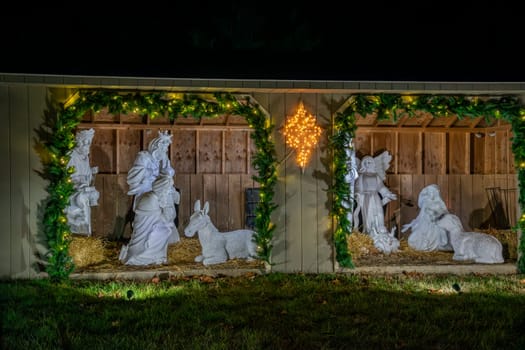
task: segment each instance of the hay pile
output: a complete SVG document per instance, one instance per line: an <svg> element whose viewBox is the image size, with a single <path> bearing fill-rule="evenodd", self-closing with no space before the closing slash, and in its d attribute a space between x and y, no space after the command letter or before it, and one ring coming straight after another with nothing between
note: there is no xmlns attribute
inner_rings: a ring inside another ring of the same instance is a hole
<svg viewBox="0 0 525 350"><path fill-rule="evenodd" d="M510 230L499 230L490 228L485 230L476 230L476 232L481 232L486 233L492 235L498 239L502 243L503 249L503 255L504 259L517 260L517 255L518 243L517 232Z"/></svg>
<svg viewBox="0 0 525 350"><path fill-rule="evenodd" d="M239 269L264 268L264 263L260 261L248 262L242 259L234 259L227 262L206 267L201 263L197 263L193 260L200 254L201 248L198 238L189 238L182 236L179 242L168 246L168 262L162 265L148 266L128 266L121 263L118 258L121 249L124 242L120 241L109 241L103 238L75 235L69 247L69 253L75 265L75 272L108 272L142 270L176 270L180 271L194 269ZM381 252L374 246L373 241L367 234L355 231L347 239L348 249L356 266L401 265L429 265L468 264L472 263L452 260L453 252L444 252L440 251L430 252L417 251L409 247L407 241L407 236L401 238L399 251L388 255ZM475 231L491 234L500 240L503 246L503 255L506 261L517 261L517 233L510 230L498 230L492 229L483 231L479 229Z"/></svg>
<svg viewBox="0 0 525 350"><path fill-rule="evenodd" d="M74 235L69 247L69 255L71 256L74 263L77 268L81 268L100 263L106 259L106 246L105 241L97 237Z"/></svg>
<svg viewBox="0 0 525 350"><path fill-rule="evenodd" d="M261 261L253 261L249 262L242 259L233 259L221 264L217 264L207 267L202 264L194 261L195 257L201 254L201 247L198 238L193 238L181 237L180 241L174 244L168 245L167 258L167 263L159 265L137 266L132 266L124 265L118 258L123 244L126 244L121 241L108 241L100 238L84 237L75 237L70 247L70 253L75 263L75 272L107 272L130 271L157 270L172 270L179 271L195 269L241 269L264 268L264 263Z"/></svg>
<svg viewBox="0 0 525 350"><path fill-rule="evenodd" d="M442 251L424 252L412 249L408 244L407 240L408 236L403 236L400 240L400 244L399 251L388 255L381 252L374 245L373 241L369 235L356 231L347 237L348 249L352 257L354 263L358 266L397 265L437 265L454 264L456 265L473 263L470 261L457 261L452 259L453 252ZM515 261L517 258L517 233L510 230L499 230L492 229L488 230L474 230L477 232L481 232L493 235L502 243L503 249L503 256L506 261Z"/></svg>
<svg viewBox="0 0 525 350"><path fill-rule="evenodd" d="M378 250L374 245L373 241L369 235L360 232L354 231L347 239L349 251L352 257L354 263L358 266L398 265L421 265L444 264L459 264L462 262L453 262L452 257L453 253L440 251L432 252L423 252L415 250L408 246L407 237L400 238L400 246L398 252L394 252L390 254L386 254Z"/></svg>

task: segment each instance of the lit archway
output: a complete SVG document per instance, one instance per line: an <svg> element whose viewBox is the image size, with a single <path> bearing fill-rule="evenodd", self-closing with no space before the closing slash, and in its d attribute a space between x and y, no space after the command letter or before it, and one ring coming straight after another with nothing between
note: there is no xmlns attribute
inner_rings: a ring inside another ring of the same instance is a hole
<svg viewBox="0 0 525 350"><path fill-rule="evenodd" d="M254 129L252 135L257 151L252 160L252 164L257 171L253 178L260 185L260 200L256 208L255 228L258 257L267 263L271 261L272 240L275 227L271 220L271 215L276 206L273 202L275 184L277 179L276 172L276 152L271 136L274 126L263 109L248 96L239 99L228 93L218 93L205 95L161 92L138 92L132 93L113 90L80 90L75 96L56 108L56 115L47 118L39 130L39 139L44 178L49 181L47 188L48 196L43 216L43 225L49 248L47 272L52 280L67 279L75 267L68 251L71 235L64 210L68 204L70 195L74 192L71 180L72 169L67 167L70 152L75 146L75 130L84 114L90 110L97 112L104 108L108 108L109 113L136 113L153 117L168 116L171 121L181 116L197 118L212 118L227 113L245 117L250 127Z"/></svg>
<svg viewBox="0 0 525 350"><path fill-rule="evenodd" d="M348 159L345 149L351 144L350 140L354 138L357 127L355 123L358 115L364 116L375 112L380 120L396 120L404 115L414 116L416 111L425 111L436 117L455 115L459 118L476 117L503 119L511 123L513 134L512 147L518 174L519 196L518 201L521 212L517 227L520 232L520 241L518 245L518 259L517 266L519 272L525 273L525 237L522 233L525 228L525 109L517 97L511 96L492 97L488 96L457 96L423 95L381 94L376 95L364 94L357 94L350 97L340 112L336 113L334 120L334 129L331 138L334 166L333 205L330 211L336 222L334 230L334 241L336 252L336 259L342 267L355 267L348 249L347 238L352 231L352 224L347 216L349 209L344 206L344 201L348 202L352 199L345 181Z"/></svg>

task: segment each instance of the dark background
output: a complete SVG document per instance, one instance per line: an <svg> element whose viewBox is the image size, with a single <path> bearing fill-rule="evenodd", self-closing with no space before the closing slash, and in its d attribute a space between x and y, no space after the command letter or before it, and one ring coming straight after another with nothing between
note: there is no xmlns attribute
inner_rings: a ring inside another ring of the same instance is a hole
<svg viewBox="0 0 525 350"><path fill-rule="evenodd" d="M524 42L521 6L518 1L469 1L427 0L414 3L410 1L319 1L313 3L283 0L279 2L269 1L202 1L180 2L176 1L114 2L45 2L4 5L0 13L1 47L0 72L192 78L363 80L465 81L525 81L522 47Z"/></svg>

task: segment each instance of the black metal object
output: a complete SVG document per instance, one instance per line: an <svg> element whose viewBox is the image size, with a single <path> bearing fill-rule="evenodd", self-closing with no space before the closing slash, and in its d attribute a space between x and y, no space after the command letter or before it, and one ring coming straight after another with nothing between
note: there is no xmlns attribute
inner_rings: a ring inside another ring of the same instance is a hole
<svg viewBox="0 0 525 350"><path fill-rule="evenodd" d="M253 230L255 228L256 206L260 199L260 188L246 188L245 191L245 227Z"/></svg>
<svg viewBox="0 0 525 350"><path fill-rule="evenodd" d="M494 228L501 229L507 229L511 228L511 224L511 219L513 219L513 209L515 206L513 203L513 198L515 201L515 193L516 189L503 189L499 187L488 187L486 191L489 201L491 212L492 221L495 226ZM512 220L513 224L515 220Z"/></svg>

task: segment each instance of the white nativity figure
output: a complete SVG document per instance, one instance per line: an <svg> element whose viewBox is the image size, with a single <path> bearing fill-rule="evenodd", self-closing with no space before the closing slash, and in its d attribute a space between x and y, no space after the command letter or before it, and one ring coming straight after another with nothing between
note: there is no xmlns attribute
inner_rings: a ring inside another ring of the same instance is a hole
<svg viewBox="0 0 525 350"><path fill-rule="evenodd" d="M178 242L180 238L177 231L174 228L175 208L169 190L173 185L173 180L171 176L167 175L160 175L154 182L152 186L152 190L145 193L138 198L135 207L135 215L133 223L133 229L129 243L123 246L119 255L119 260L128 265L141 265L162 264L167 262L167 253L168 245L173 241ZM173 236L176 231L176 237Z"/></svg>
<svg viewBox="0 0 525 350"><path fill-rule="evenodd" d="M95 132L92 128L77 132L76 137L76 145L70 154L70 159L67 166L74 167L74 171L71 176L74 187L74 192L70 197L69 204L65 210L71 232L73 233L91 236L92 232L91 221L91 206L98 205L99 194L94 185L94 176L98 171L98 167L91 167L89 158L91 145Z"/></svg>
<svg viewBox="0 0 525 350"><path fill-rule="evenodd" d="M369 234L373 241L376 248L380 251L388 255L391 253L395 253L399 251L400 243L398 239L395 236L396 227L393 227L391 232L385 231L379 231L374 228Z"/></svg>
<svg viewBox="0 0 525 350"><path fill-rule="evenodd" d="M353 222L354 200L355 186L355 182L359 175L358 172L358 162L355 151L353 143L353 139L350 139L349 144L345 147L346 161L346 168L345 181L348 185L348 195L347 199L343 199L342 206L348 209L348 213L347 218L349 222Z"/></svg>
<svg viewBox="0 0 525 350"><path fill-rule="evenodd" d="M221 232L214 226L208 213L210 204L206 202L201 210L200 200L196 200L194 204L194 212L191 216L189 222L184 231L185 236L192 237L197 233L202 250L201 254L195 258L195 262L202 262L205 266L214 264L223 263L230 259L245 259L249 261L257 259L257 255L255 237L255 231L247 229L242 229L225 232Z"/></svg>
<svg viewBox="0 0 525 350"><path fill-rule="evenodd" d="M420 210L416 218L407 224L403 225L402 232L406 232L409 228L412 232L408 238L408 244L412 249L420 251L449 251L453 250L448 237L447 232L436 223L436 218L439 218L449 213L445 203L441 197L439 187L434 183L423 188L420 192L418 198L418 206Z"/></svg>
<svg viewBox="0 0 525 350"><path fill-rule="evenodd" d="M386 178L386 170L389 168L392 157L387 150L385 151L376 157L366 156L358 163L358 176L355 182L355 190L356 208L353 214L354 229L358 230L360 227L362 232L369 234L373 229L380 233L389 233L385 226L384 211L383 206L398 197L385 186L384 181Z"/></svg>
<svg viewBox="0 0 525 350"><path fill-rule="evenodd" d="M129 188L127 194L134 196L132 210L135 211L136 204L142 195L152 190L152 185L159 175L166 175L172 177L176 174L172 166L168 154L168 149L172 142L172 135L165 131L159 131L158 136L149 142L147 150L139 151L132 166L127 175L127 181ZM175 206L180 203L180 193L172 186L166 190ZM170 239L170 243L174 243L178 241L179 234L176 225L174 225L173 234ZM174 221L176 224L176 215Z"/></svg>
<svg viewBox="0 0 525 350"><path fill-rule="evenodd" d="M437 225L445 230L447 233L454 251L453 260L463 261L472 260L476 263L495 264L504 262L502 251L502 243L495 237L488 234L477 232L465 232L459 218L453 214L446 214L437 220Z"/></svg>

